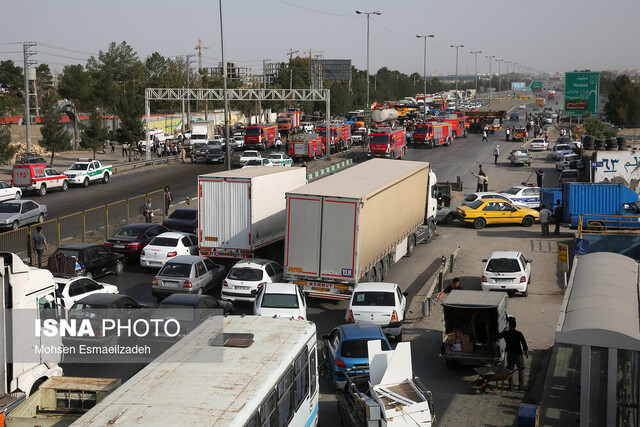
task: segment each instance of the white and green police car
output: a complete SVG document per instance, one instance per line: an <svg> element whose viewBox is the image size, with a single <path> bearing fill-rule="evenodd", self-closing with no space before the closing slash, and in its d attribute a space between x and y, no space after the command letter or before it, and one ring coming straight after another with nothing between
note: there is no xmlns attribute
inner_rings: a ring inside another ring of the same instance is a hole
<svg viewBox="0 0 640 427"><path fill-rule="evenodd" d="M293 160L284 154L280 153L273 153L268 156L268 158L274 165L279 166L292 166Z"/></svg>
<svg viewBox="0 0 640 427"><path fill-rule="evenodd" d="M88 187L91 182L101 181L106 184L109 180L112 173L112 166L102 166L99 161L91 159L79 159L68 169L64 173L69 179L69 183Z"/></svg>

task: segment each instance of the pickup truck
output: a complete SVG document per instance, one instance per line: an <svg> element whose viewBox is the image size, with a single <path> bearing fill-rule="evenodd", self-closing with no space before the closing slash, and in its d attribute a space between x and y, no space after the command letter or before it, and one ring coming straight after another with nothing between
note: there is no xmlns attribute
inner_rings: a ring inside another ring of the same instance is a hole
<svg viewBox="0 0 640 427"><path fill-rule="evenodd" d="M84 187L88 187L91 182L101 181L106 184L109 180L112 173L112 166L103 166L99 161L91 159L79 159L68 169L64 173L69 179L70 184L82 185Z"/></svg>

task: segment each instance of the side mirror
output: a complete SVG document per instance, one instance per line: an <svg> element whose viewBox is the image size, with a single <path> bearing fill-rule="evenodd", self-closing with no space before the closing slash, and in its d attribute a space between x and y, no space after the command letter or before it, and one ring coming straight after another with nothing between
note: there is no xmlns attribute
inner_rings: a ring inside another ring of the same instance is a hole
<svg viewBox="0 0 640 427"><path fill-rule="evenodd" d="M532 263L534 261L531 259L527 259L528 264L529 263Z"/></svg>
<svg viewBox="0 0 640 427"><path fill-rule="evenodd" d="M406 297L407 296L410 294L407 292L403 292L402 295Z"/></svg>
<svg viewBox="0 0 640 427"><path fill-rule="evenodd" d="M482 262L486 262L489 260L487 259L482 259Z"/></svg>

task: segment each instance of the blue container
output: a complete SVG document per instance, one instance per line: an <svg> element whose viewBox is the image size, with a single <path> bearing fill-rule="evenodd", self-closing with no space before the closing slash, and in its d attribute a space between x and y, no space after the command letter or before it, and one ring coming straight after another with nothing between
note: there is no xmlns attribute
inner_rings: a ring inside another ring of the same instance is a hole
<svg viewBox="0 0 640 427"><path fill-rule="evenodd" d="M518 414L518 427L537 427L539 424L539 406L530 404L520 404Z"/></svg>
<svg viewBox="0 0 640 427"><path fill-rule="evenodd" d="M624 204L634 204L638 202L638 194L621 184L600 184L578 183L566 183L563 188L562 197L564 209L564 222L571 223L571 227L577 227L579 220L579 215L583 214L598 215L630 215L624 209Z"/></svg>

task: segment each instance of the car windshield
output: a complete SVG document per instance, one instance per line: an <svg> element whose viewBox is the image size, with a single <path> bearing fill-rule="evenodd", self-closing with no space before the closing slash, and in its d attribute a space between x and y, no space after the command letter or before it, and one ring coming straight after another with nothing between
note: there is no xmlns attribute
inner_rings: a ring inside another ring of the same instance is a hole
<svg viewBox="0 0 640 427"><path fill-rule="evenodd" d="M256 160L249 160L247 163L248 166L260 166L262 165L262 161L258 159L254 159Z"/></svg>
<svg viewBox="0 0 640 427"><path fill-rule="evenodd" d="M378 291L374 292L356 292L353 297L352 304L354 306L388 306L392 307L395 306L395 300L393 292Z"/></svg>
<svg viewBox="0 0 640 427"><path fill-rule="evenodd" d="M97 303L90 303L76 302L70 309L70 311L79 311L93 309L105 309L109 307L105 304Z"/></svg>
<svg viewBox="0 0 640 427"><path fill-rule="evenodd" d="M262 279L263 275L262 270L250 268L232 268L228 275L228 279L236 280L249 281L257 281Z"/></svg>
<svg viewBox="0 0 640 427"><path fill-rule="evenodd" d="M368 347L367 342L371 339L356 339L354 340L347 340L342 343L340 354L344 357L349 358L355 358L368 359ZM382 340L382 349L387 351L391 349L390 348L386 340Z"/></svg>
<svg viewBox="0 0 640 427"><path fill-rule="evenodd" d="M169 218L174 219L179 219L192 220L196 219L197 210L185 209L176 209L169 217Z"/></svg>
<svg viewBox="0 0 640 427"><path fill-rule="evenodd" d="M475 194L473 194L466 196L464 199L465 202L471 202L477 199L479 197Z"/></svg>
<svg viewBox="0 0 640 427"><path fill-rule="evenodd" d="M88 166L88 163L75 163L68 169L71 170L87 170Z"/></svg>
<svg viewBox="0 0 640 427"><path fill-rule="evenodd" d="M241 157L247 158L254 157L258 157L260 153L248 151L245 151Z"/></svg>
<svg viewBox="0 0 640 427"><path fill-rule="evenodd" d="M191 264L177 263L166 263L159 272L157 276L172 277L189 277L191 270Z"/></svg>
<svg viewBox="0 0 640 427"><path fill-rule="evenodd" d="M259 136L261 133L261 129L259 128L247 128L246 131L246 136Z"/></svg>
<svg viewBox="0 0 640 427"><path fill-rule="evenodd" d="M215 148L211 148L208 150L208 154L223 154L223 152L221 148L217 147Z"/></svg>
<svg viewBox="0 0 640 427"><path fill-rule="evenodd" d="M495 259L490 259L487 265L486 269L488 272L509 273L513 273L521 271L519 264L517 259L507 258L497 258Z"/></svg>
<svg viewBox="0 0 640 427"><path fill-rule="evenodd" d="M149 246L174 247L177 247L178 239L177 238L173 238L163 237L157 236L159 237L155 237L150 243Z"/></svg>
<svg viewBox="0 0 640 427"><path fill-rule="evenodd" d="M143 232L144 231L137 228L128 227L124 227L119 230L115 233L113 237L138 238Z"/></svg>
<svg viewBox="0 0 640 427"><path fill-rule="evenodd" d="M506 194L515 195L519 193L521 190L521 189L517 187L513 187L503 192Z"/></svg>
<svg viewBox="0 0 640 427"><path fill-rule="evenodd" d="M194 307L186 305L176 304L161 304L152 312L150 317L153 319L174 319L180 321L194 321Z"/></svg>
<svg viewBox="0 0 640 427"><path fill-rule="evenodd" d="M481 199L478 199L473 202L469 203L468 206L473 209L476 209L481 206L483 202L482 201Z"/></svg>
<svg viewBox="0 0 640 427"><path fill-rule="evenodd" d="M267 157L269 158L267 159L278 160L282 159L282 156L279 154L271 154Z"/></svg>
<svg viewBox="0 0 640 427"><path fill-rule="evenodd" d="M263 297L261 307L266 308L275 308L292 309L299 308L299 305L297 295L291 294L265 293Z"/></svg>
<svg viewBox="0 0 640 427"><path fill-rule="evenodd" d="M18 213L20 212L21 204L17 203L3 203L1 204L0 205L0 213Z"/></svg>
<svg viewBox="0 0 640 427"><path fill-rule="evenodd" d="M556 145L555 149L558 151L572 150L570 149L572 148L568 145L562 144L558 144L560 145Z"/></svg>

